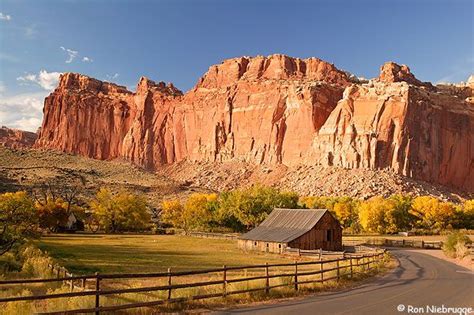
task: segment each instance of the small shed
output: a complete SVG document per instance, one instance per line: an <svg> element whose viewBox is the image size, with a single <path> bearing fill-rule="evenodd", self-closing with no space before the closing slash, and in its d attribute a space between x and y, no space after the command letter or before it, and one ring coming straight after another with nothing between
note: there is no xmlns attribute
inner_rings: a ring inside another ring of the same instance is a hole
<svg viewBox="0 0 474 315"><path fill-rule="evenodd" d="M59 232L69 232L84 231L84 222L78 218L76 214L73 212L71 212L68 217L67 221L65 225L59 228Z"/></svg>
<svg viewBox="0 0 474 315"><path fill-rule="evenodd" d="M275 208L269 215L259 226L239 237L238 244L239 248L246 250L256 250L268 252L279 253L283 252L286 247L308 250L312 250L321 249L331 251L337 251L342 250L342 227L336 218L326 209L285 209Z"/></svg>

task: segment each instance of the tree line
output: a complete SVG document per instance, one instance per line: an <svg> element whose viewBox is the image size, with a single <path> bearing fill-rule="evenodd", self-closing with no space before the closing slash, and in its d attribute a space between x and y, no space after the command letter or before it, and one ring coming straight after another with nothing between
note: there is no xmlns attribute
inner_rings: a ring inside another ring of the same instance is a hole
<svg viewBox="0 0 474 315"><path fill-rule="evenodd" d="M44 185L29 192L22 191L0 194L0 255L8 251L15 245L44 231L59 232L67 230L72 215L91 232L101 231L106 233L139 232L162 230L170 227L186 231L245 232L260 224L274 208L311 208L328 209L340 222L346 233L359 233L364 232L385 234L416 229L436 233L446 229L474 229L474 200L468 200L458 204L447 202L428 196L414 197L407 195L394 195L386 198L376 197L366 200L347 197L312 196L300 196L294 192L283 191L270 187L258 185L215 194L194 193L183 199L167 199L154 210L143 195L123 190L114 192L106 188L99 189L93 197L88 200L81 198L80 186Z"/></svg>
<svg viewBox="0 0 474 315"><path fill-rule="evenodd" d="M364 232L384 234L401 231L416 230L423 232L438 233L443 230L450 229L474 229L474 200L467 200L459 204L442 201L434 197L428 196L413 197L409 195L394 195L386 198L379 196L364 200L348 197L310 196L300 196L296 193L282 191L269 187L256 185L251 187L233 190L219 194L204 194L196 193L189 196L185 201L174 199L163 201L161 219L166 223L185 231L196 230L220 230L224 228L236 232L244 232L258 225L275 208L289 208L328 209L340 222L346 233L359 233Z"/></svg>

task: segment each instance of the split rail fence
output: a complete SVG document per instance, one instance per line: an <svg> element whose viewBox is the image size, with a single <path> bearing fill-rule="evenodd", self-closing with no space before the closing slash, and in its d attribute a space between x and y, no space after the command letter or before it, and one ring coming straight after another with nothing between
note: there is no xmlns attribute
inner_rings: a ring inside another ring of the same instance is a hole
<svg viewBox="0 0 474 315"><path fill-rule="evenodd" d="M70 283L71 292L0 298L0 303L6 303L22 301L37 301L63 298L84 297L95 297L95 307L51 312L42 314L68 314L95 313L145 307L151 307L173 303L180 303L188 301L216 298L224 298L228 296L260 291L269 294L271 289L282 287L293 287L296 292L301 284L324 283L328 281L338 281L344 276L351 278L356 274L366 273L375 267L384 259L384 249L375 253L360 255L353 255L344 258L327 260L272 264L241 266L191 271L169 272L149 273L114 274L99 274L75 276L58 272L56 278L42 279L0 280L0 289L8 285L17 285L60 282L66 282ZM143 302L136 302L119 305L101 305L101 297L119 295L129 293L149 293L158 291L164 292L166 298L158 300ZM103 280L134 279L159 279L165 280L166 285L111 289L102 287ZM215 285L221 288L214 293L192 295L184 297L172 297L175 290L186 288L201 288ZM216 280L206 281L195 281L191 283L174 283L180 277L193 275L207 275L216 274L220 275ZM243 289L233 290L230 284L254 281L258 280L265 285ZM245 271L245 277L233 277L229 272L240 271ZM272 284L270 279L291 279L291 281L281 281L277 284ZM284 267L290 269L283 272L274 269ZM93 282L93 286L86 289L86 282ZM247 270L255 270L253 274L247 276ZM76 287L83 287L79 292L73 292ZM315 276L309 280L308 276Z"/></svg>

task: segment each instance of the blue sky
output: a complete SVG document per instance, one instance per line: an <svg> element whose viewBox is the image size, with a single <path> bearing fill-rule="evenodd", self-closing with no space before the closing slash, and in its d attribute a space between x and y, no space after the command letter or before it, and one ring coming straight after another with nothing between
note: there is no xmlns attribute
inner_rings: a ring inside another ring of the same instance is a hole
<svg viewBox="0 0 474 315"><path fill-rule="evenodd" d="M319 57L357 75L369 78L377 76L381 64L390 60L409 65L419 79L435 82L442 81L458 82L466 79L474 70L473 1L452 0L348 1L236 1L226 0L202 1L62 0L0 0L0 125L35 130L40 125L43 98L49 93L56 83L58 73L71 71L133 87L142 75L157 81L173 82L177 87L185 91L190 89L210 66L228 58L244 55L264 55L282 53L297 57Z"/></svg>

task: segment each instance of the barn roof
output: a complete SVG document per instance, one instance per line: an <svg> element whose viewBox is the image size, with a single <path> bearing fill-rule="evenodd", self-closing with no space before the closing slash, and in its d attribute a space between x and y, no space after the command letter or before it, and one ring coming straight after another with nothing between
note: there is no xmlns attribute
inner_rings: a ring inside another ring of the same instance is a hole
<svg viewBox="0 0 474 315"><path fill-rule="evenodd" d="M326 209L285 209L275 208L269 215L260 225L247 233L243 234L239 239L260 241L283 242L289 242L301 236L309 231L314 227L327 211Z"/></svg>

